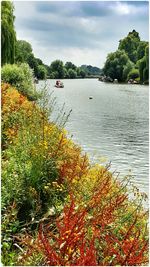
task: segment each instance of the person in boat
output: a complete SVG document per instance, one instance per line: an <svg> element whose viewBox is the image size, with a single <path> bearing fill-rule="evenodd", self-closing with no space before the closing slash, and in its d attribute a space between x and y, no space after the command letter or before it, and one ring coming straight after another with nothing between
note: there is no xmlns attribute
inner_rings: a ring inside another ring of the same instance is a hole
<svg viewBox="0 0 150 267"><path fill-rule="evenodd" d="M56 83L56 85L54 86L59 87L64 87L63 83L59 80L57 80Z"/></svg>

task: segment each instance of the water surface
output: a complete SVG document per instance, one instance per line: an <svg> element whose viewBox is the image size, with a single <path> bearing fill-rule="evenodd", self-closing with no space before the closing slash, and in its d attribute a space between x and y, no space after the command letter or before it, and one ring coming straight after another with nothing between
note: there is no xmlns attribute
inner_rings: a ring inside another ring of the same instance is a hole
<svg viewBox="0 0 150 267"><path fill-rule="evenodd" d="M95 79L79 79L71 80L63 80L64 84L64 88L54 88L55 80L48 80L47 82L50 93L53 89L54 94L57 98L57 102L56 111L65 103L65 111L68 112L72 108L72 112L66 126L66 128L73 137L76 143L82 146L83 150L89 154L92 162L96 162L102 157L112 164L112 171L116 170L121 173L121 176L126 175L130 169L134 177L132 179L135 184L139 187L141 191L148 193L148 160L149 156L148 151L149 131L148 118L149 120L148 95L148 86L121 84L115 84L103 83ZM40 82L39 86L44 82ZM92 100L88 98L92 96Z"/></svg>

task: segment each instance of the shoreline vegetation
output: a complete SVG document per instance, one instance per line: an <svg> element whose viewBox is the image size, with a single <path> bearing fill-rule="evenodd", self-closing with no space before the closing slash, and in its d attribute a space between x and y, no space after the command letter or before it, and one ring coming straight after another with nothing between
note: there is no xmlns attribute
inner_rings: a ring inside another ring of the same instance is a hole
<svg viewBox="0 0 150 267"><path fill-rule="evenodd" d="M52 95L48 96L46 87L42 92L37 93L34 80L50 77L54 79L73 78L99 75L103 74L99 68L85 65L77 67L71 62L64 63L60 60L53 61L50 66L45 65L42 61L34 56L31 45L23 40L17 40L14 25L15 18L13 14L14 8L12 1L2 1L1 5L2 13L2 130L2 163L1 204L1 258L3 266L120 266L146 266L148 262L148 212L144 207L144 201L147 201L147 195L140 192L138 188L130 183L130 174L121 179L116 173L110 173L110 165L103 166L99 164L91 165L87 156L78 145L74 143L65 130L65 124L71 112L67 115L62 108L55 121L51 121L51 115L55 106L56 100ZM136 79L141 83L148 83L148 49L147 42L140 41L138 33L133 31L124 39L120 41L119 50L109 55L103 70L105 75L122 82L132 79ZM127 49L127 42L132 45Z"/></svg>
<svg viewBox="0 0 150 267"><path fill-rule="evenodd" d="M57 123L48 119L53 109L55 101L52 96L48 101L45 90L37 101L30 100L9 84L2 84L2 181L2 264L7 265L45 265L56 266L74 265L87 266L146 265L148 261L148 230L147 226L148 214L142 203L147 198L146 194L142 193L134 186L127 187L130 182L130 175L121 180L109 171L110 165L103 167L99 164L91 165L87 156L68 136L64 126L68 117L63 111L58 116ZM127 199L131 192L134 196L132 200Z"/></svg>

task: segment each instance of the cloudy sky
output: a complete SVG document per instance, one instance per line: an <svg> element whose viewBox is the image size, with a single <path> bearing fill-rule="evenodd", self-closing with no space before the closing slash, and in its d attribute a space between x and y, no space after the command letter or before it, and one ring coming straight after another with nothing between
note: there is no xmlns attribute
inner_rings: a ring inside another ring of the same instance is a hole
<svg viewBox="0 0 150 267"><path fill-rule="evenodd" d="M61 59L63 62L70 61L79 66L83 64L88 64L99 67L103 67L107 54L116 50L118 46L118 41L126 36L128 32L134 29L140 33L141 40L148 40L148 1L14 1L16 19L15 24L17 35L17 39L25 40L29 42L32 46L35 56L42 59L44 63L50 65L51 62L56 59Z"/></svg>

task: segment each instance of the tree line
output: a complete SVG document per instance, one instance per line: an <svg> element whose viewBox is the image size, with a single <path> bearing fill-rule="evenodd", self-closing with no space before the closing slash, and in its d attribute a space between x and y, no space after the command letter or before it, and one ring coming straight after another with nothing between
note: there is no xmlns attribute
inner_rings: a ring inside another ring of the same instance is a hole
<svg viewBox="0 0 150 267"><path fill-rule="evenodd" d="M116 79L120 82L124 82L132 80L136 81L137 83L148 84L149 82L149 43L145 41L141 41L139 35L139 33L134 30L133 31L128 33L127 37L126 37L119 41L119 45L117 50L113 53L108 54L103 70L104 75L111 78L112 80Z"/></svg>
<svg viewBox="0 0 150 267"><path fill-rule="evenodd" d="M13 13L14 9L13 3L9 1L2 1L1 6L2 15L1 18L1 61L2 65L9 63L11 64L16 63L18 64L23 63L27 63L34 72L34 75L39 79L44 79L48 78L55 79L71 78L72 79L77 78L94 77L98 76L103 72L104 75L112 80L116 79L120 82L126 82L130 80L134 80L138 83L147 84L149 83L149 43L145 41L140 41L139 33L134 30L127 35L128 36L119 41L119 45L117 51L108 54L103 70L89 65L82 65L79 67L75 66L72 62L66 62L65 64L60 60L58 59L52 62L49 66L43 63L41 59L35 57L32 48L31 44L24 40L17 40L16 35L14 24L15 17Z"/></svg>

